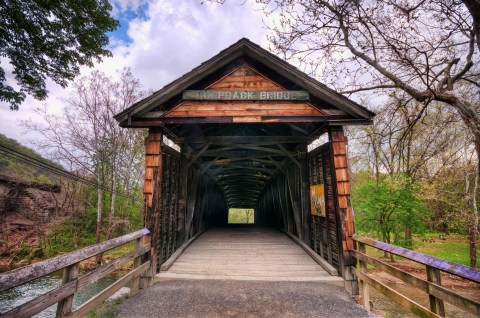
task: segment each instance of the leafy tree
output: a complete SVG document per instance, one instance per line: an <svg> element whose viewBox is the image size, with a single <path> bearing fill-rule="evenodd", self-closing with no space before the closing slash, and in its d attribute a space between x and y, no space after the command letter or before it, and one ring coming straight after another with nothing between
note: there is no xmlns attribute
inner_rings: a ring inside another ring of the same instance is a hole
<svg viewBox="0 0 480 318"><path fill-rule="evenodd" d="M368 233L374 234L383 241L389 243L394 243L401 246L412 248L412 242L406 239L401 235L401 231L407 226L415 233L421 233L424 228L424 220L426 213L423 204L415 194L415 188L407 176L400 174L392 176L383 175L379 181L368 180L358 184L354 187L353 204L356 210L356 223L359 229Z"/></svg>
<svg viewBox="0 0 480 318"><path fill-rule="evenodd" d="M9 103L12 110L16 110L26 97L27 93L40 100L46 99L48 93L45 82L47 77L64 87L79 74L81 65L92 66L95 58L98 62L103 57L111 54L105 47L108 43L108 37L105 33L116 29L119 24L115 19L111 18L109 13L112 8L107 0L70 0L62 1L6 0L0 2L0 57L5 58L2 62L9 61L13 68L13 74L21 89L17 90L6 82L5 70L0 67L0 100Z"/></svg>

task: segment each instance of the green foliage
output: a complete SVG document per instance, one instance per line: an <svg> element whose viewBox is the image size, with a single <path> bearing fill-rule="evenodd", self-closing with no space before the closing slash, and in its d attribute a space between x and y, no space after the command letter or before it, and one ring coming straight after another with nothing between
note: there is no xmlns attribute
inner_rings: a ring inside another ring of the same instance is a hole
<svg viewBox="0 0 480 318"><path fill-rule="evenodd" d="M230 210L229 208L228 219L228 223L231 224L253 224L254 222L254 209L247 209L231 208Z"/></svg>
<svg viewBox="0 0 480 318"><path fill-rule="evenodd" d="M52 179L54 179L54 175L47 170L40 168L36 168L15 159L5 156L0 156L0 174L7 175L26 182L33 182L45 184L53 184ZM40 161L46 164L62 169L61 166L43 157L33 150L20 144L16 140L9 138L2 134L0 134L0 145L16 151Z"/></svg>
<svg viewBox="0 0 480 318"><path fill-rule="evenodd" d="M376 181L368 179L362 182L357 182L353 189L353 202L356 212L356 223L359 230L371 234L375 234L377 237L385 242L411 248L413 242L406 238L403 234L407 227L414 233L424 233L425 229L426 218L428 213L423 204L417 195L417 190L408 177L404 175L399 174L392 176L387 176L383 175L380 180Z"/></svg>
<svg viewBox="0 0 480 318"><path fill-rule="evenodd" d="M96 208L98 199L96 189L87 187L83 195L87 203L84 211L76 211L61 223L51 227L48 234L43 241L44 251L46 258L52 257L59 254L69 252L87 246L92 245L96 243L96 224L97 212ZM120 196L116 196L115 206L117 211L116 220L118 221L112 232L111 238L123 235L143 227L143 207L139 200L135 201ZM102 240L105 239L108 224L104 220L102 228ZM111 198L111 194L105 193L103 199L104 205L107 205Z"/></svg>
<svg viewBox="0 0 480 318"><path fill-rule="evenodd" d="M14 69L15 78L21 89L17 91L14 87L5 84L6 80L4 68L0 68L0 101L9 102L11 110L16 110L24 100L27 93L40 100L44 100L48 93L46 88L45 79L49 78L59 85L64 87L79 74L81 65L93 66L93 59L99 60L103 57L111 54L105 47L109 42L108 37L105 33L116 29L119 24L116 20L110 17L111 6L107 0L94 0L40 1L27 0L20 2L7 0L0 3L0 56L8 58Z"/></svg>

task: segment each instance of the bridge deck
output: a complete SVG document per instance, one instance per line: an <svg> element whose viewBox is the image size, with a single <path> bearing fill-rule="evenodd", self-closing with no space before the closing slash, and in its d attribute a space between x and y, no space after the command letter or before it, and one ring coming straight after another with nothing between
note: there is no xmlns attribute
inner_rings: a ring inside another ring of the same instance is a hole
<svg viewBox="0 0 480 318"><path fill-rule="evenodd" d="M240 280L285 281L314 281L330 283L343 286L343 278L331 276L296 244L283 233L271 229L248 227L234 227L232 228L217 228L206 231L190 246L168 270L157 275L157 279L207 279Z"/></svg>

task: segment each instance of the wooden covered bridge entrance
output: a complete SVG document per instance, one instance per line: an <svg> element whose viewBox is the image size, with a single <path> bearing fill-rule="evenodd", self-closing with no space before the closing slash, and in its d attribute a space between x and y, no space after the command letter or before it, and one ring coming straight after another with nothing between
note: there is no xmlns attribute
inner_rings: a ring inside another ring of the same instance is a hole
<svg viewBox="0 0 480 318"><path fill-rule="evenodd" d="M352 294L360 293L365 309L370 310L369 287L374 287L409 310L423 317L444 317L449 304L479 317L480 302L445 288L441 282L441 271L480 284L480 271L378 241L355 234L350 198L350 187L343 125L369 124L375 114L318 82L246 39L242 39L170 84L116 116L122 127L147 128L145 168L145 229L5 273L0 273L0 293L63 269L63 285L6 312L0 307L0 317L29 317L57 303L56 317L83 317L123 286L130 284L130 294L135 295L140 288L149 287L123 304L132 316L145 316L147 308L154 318L161 312L164 316L192 316L192 307L200 315L212 317L212 308L218 312L217 316L248 316L246 310L256 317L259 309L267 316L303 316L321 316L362 317L367 313L354 308L351 298L339 287L311 282L320 281L339 283ZM107 288L77 308L73 308L74 295L80 290L129 262L133 263L132 269ZM367 254L366 245L384 252L391 253L425 266L427 280L417 277ZM426 298L414 301L368 274L367 263L419 290ZM79 262L134 241L135 245L132 250L87 273L79 273ZM227 228L229 208L254 208L255 228ZM153 276L165 268L171 268L159 276L225 279L221 281L173 280L151 285ZM313 150L307 146L322 135L325 142ZM178 299L190 301L189 306L178 306ZM249 300L238 303L235 297ZM241 311L231 311L235 304Z"/></svg>
<svg viewBox="0 0 480 318"><path fill-rule="evenodd" d="M349 267L355 264L346 251L354 245L351 236L355 233L350 202L350 188L343 126L351 124L369 124L374 116L372 112L330 89L247 39L242 39L170 84L116 116L121 126L129 128L147 128L144 193L146 201L145 225L153 232L153 250L157 270L185 242L206 228L227 225L228 208L254 208L256 224L280 229L299 239L333 267L346 281L347 290L355 289ZM326 137L326 143L309 153L306 146L321 136ZM168 142L172 140L179 148Z"/></svg>

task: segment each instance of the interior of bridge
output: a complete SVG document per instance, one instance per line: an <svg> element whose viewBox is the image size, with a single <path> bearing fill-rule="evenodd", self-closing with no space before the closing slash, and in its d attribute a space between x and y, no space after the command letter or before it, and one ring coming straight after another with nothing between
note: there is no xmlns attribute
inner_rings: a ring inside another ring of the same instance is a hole
<svg viewBox="0 0 480 318"><path fill-rule="evenodd" d="M214 209L210 206L202 213L195 212L202 217L196 221L205 225L226 225L228 216L228 208L248 208L255 209L255 219L257 224L265 226L279 226L285 216L293 220L293 212L301 195L301 178L306 178L306 162L307 146L321 134L326 132L326 126L318 123L277 123L273 124L250 124L166 125L164 132L182 147L187 155L189 180L202 179L201 188L209 187L212 191L205 192L190 186L190 192L197 192L196 201L201 202L216 191L217 205ZM268 188L280 185L275 183L282 183L282 191L277 191L278 201L287 212L282 215L279 211L264 205L274 193ZM297 228L292 228L294 232L298 232ZM292 180L290 184L286 180Z"/></svg>

